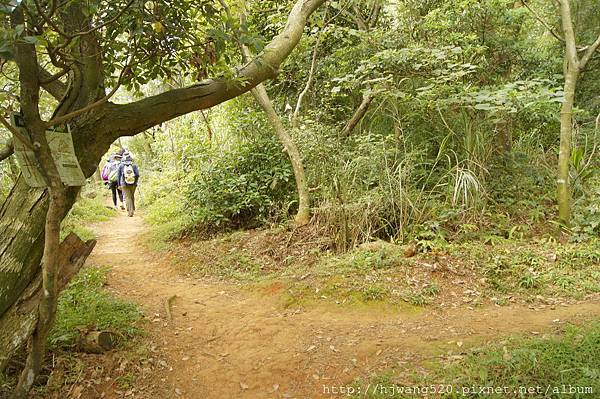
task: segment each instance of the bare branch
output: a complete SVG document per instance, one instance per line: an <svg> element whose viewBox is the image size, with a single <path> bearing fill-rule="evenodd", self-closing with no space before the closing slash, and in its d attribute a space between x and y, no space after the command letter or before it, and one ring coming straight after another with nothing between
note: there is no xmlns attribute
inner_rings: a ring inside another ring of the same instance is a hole
<svg viewBox="0 0 600 399"><path fill-rule="evenodd" d="M291 122L293 127L297 129L299 122L299 117L303 99L308 92L314 80L314 76L316 68L318 51L321 39L321 34L320 34L314 47L311 62L308 78L304 88L298 97L295 109L292 116Z"/></svg>
<svg viewBox="0 0 600 399"><path fill-rule="evenodd" d="M583 69L593 56L596 51L600 45L600 35L599 35L595 42L590 46L587 49L580 62L580 68L582 68Z"/></svg>
<svg viewBox="0 0 600 399"><path fill-rule="evenodd" d="M131 61L121 70L118 79L115 85L109 93L102 98L81 108L69 113L59 116L54 117L50 121L46 122L46 127L50 127L62 124L72 119L104 104L114 95L121 86L123 78L126 73L130 72L132 67L135 63ZM137 44L133 51L133 56L132 54L131 60L133 60L136 52L138 51ZM141 62L141 60L137 62Z"/></svg>
<svg viewBox="0 0 600 399"><path fill-rule="evenodd" d="M51 17L45 14L40 5L38 0L34 0L34 3L36 7L38 13L43 20L57 33L61 36L62 36L68 39L71 39L70 35L69 35L61 29L51 20Z"/></svg>
<svg viewBox="0 0 600 399"><path fill-rule="evenodd" d="M345 138L349 137L354 129L356 127L366 114L372 102L375 97L375 93L371 92L363 94L363 99L361 103L351 118L344 127L342 131L342 136Z"/></svg>
<svg viewBox="0 0 600 399"><path fill-rule="evenodd" d="M59 100L64 96L67 90L67 86L58 79L69 71L68 70L64 70L57 74L51 75L49 72L42 68L40 68L39 74L41 87L56 99Z"/></svg>
<svg viewBox="0 0 600 399"><path fill-rule="evenodd" d="M353 7L354 14L350 15L355 19L355 23L357 24L358 29L364 31L368 30L368 22L364 19L360 10L355 4Z"/></svg>
<svg viewBox="0 0 600 399"><path fill-rule="evenodd" d="M530 6L526 0L522 0L521 2L534 17L536 19L558 40L562 42L566 41L565 40L565 39L559 36L554 30L554 28L535 12Z"/></svg>
<svg viewBox="0 0 600 399"><path fill-rule="evenodd" d="M369 28L373 28L377 25L382 7L381 4L375 4L372 9L371 14L368 21L368 26Z"/></svg>

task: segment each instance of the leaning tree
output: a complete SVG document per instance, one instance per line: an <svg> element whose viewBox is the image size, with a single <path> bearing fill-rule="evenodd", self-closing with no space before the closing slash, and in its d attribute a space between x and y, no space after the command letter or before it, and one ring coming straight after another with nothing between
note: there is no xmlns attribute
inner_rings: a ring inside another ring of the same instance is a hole
<svg viewBox="0 0 600 399"><path fill-rule="evenodd" d="M0 210L0 372L20 347L28 343L28 357L13 397L25 397L41 367L47 335L54 319L58 293L89 253L93 244L71 239L61 243L59 239L60 223L71 208L81 187L64 185L46 137L46 130L69 124L76 156L86 178L93 174L101 158L117 138L131 136L181 115L210 107L245 93L260 83L277 75L278 68L300 40L309 15L327 0L296 0L280 33L263 48L258 34L241 39L258 55L242 66L232 67L227 49L233 46L234 38L228 36L218 2L209 0L0 0L0 64L3 79L8 79L10 90L0 93L1 123L12 135L12 141L4 148L0 148L0 161L10 156L15 145L34 154L34 162L41 173L46 188L31 188L21 175ZM175 89L127 103L118 103L110 100L121 86L139 93L142 85L154 79L167 79L181 73L191 75L199 82L186 88ZM25 128L16 128L7 120L10 112L20 114ZM261 8L261 2L247 1L249 7ZM217 78L208 79L209 73Z"/></svg>

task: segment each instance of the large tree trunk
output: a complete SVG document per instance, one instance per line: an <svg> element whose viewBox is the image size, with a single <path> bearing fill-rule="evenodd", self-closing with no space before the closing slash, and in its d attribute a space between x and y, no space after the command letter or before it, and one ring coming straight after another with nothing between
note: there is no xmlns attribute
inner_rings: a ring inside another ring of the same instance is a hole
<svg viewBox="0 0 600 399"><path fill-rule="evenodd" d="M47 198L44 190L29 188L22 177L20 177L0 209L0 264L0 316L4 313L14 302L39 271L39 264L42 255L44 238L43 229L47 207Z"/></svg>
<svg viewBox="0 0 600 399"><path fill-rule="evenodd" d="M14 354L17 348L23 345L37 324L37 307L29 312L23 312L21 305L24 300L31 297L32 293L40 287L41 279L40 263L42 259L45 235L44 230L46 216L48 208L48 196L46 190L29 188L20 176L17 182L0 208L0 291L0 372L4 369L6 363ZM74 142L77 154L86 154L86 157L79 157L82 168L87 177L92 175L101 157L109 148L111 140L91 142L84 139L90 131L82 125L79 138L76 134ZM69 256L77 253L77 245L71 242L72 238L67 238L61 245L61 254L66 245L63 256L72 261L78 260L80 268L87 256ZM67 189L66 205L62 217L66 216L77 196L78 188ZM69 278L74 274L66 273Z"/></svg>
<svg viewBox="0 0 600 399"><path fill-rule="evenodd" d="M3 350L0 356L0 372L4 370L8 362L19 349L23 348L36 325L38 318L37 305L41 296L42 275L38 272L23 292L19 295L19 299L9 307L0 321L0 346ZM79 270L94 247L96 242L92 240L85 243L74 234L70 234L60 245L60 275L58 283L59 290L64 289L68 282Z"/></svg>

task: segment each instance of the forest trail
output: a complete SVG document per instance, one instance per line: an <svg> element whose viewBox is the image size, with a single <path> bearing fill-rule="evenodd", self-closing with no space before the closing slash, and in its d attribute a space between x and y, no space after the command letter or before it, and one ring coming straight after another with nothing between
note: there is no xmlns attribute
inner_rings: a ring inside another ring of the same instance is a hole
<svg viewBox="0 0 600 399"><path fill-rule="evenodd" d="M141 217L128 218L123 212L109 221L97 224L98 243L87 264L112 267L107 287L118 296L132 301L140 305L149 321L145 325L155 346L151 350L166 361L163 372L157 375L157 384L165 387L164 398L216 399L233 398L318 398L333 397L324 393L329 387L350 384L353 379L397 367L410 367L428 358L451 359L482 343L514 333L541 334L552 331L567 322L588 320L591 316L600 316L600 302L588 302L535 310L521 305L494 307L444 309L432 307L410 312L391 309L381 311L317 305L304 308L284 308L277 295L253 292L235 284L195 279L181 275L156 253L149 251L140 241L146 227ZM166 313L165 302L174 295L171 321Z"/></svg>

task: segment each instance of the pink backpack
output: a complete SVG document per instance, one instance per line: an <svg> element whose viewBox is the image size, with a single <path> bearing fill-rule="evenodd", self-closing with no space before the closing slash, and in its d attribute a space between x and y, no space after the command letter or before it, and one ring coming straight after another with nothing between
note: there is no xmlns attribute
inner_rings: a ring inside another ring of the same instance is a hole
<svg viewBox="0 0 600 399"><path fill-rule="evenodd" d="M107 181L109 180L110 164L110 162L108 162L103 168L101 172L101 176L102 180Z"/></svg>

